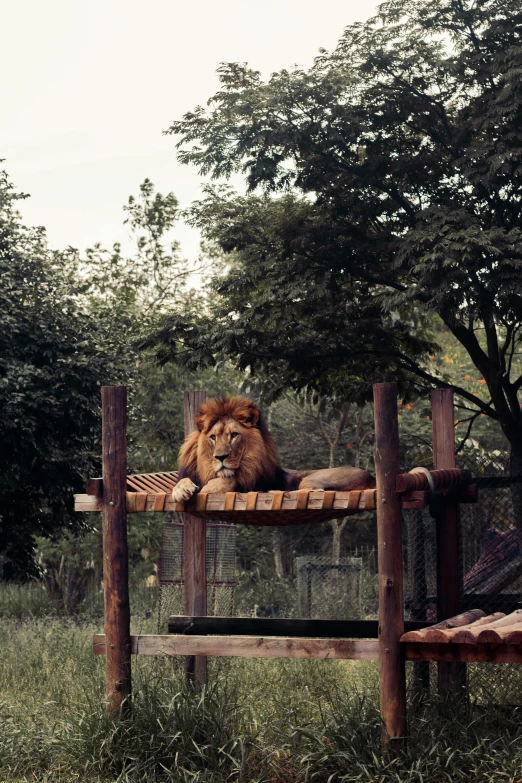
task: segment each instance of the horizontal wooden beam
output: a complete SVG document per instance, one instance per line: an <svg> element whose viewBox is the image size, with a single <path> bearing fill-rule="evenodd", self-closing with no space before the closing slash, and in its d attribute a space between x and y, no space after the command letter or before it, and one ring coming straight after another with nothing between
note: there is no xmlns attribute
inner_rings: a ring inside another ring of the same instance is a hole
<svg viewBox="0 0 522 783"><path fill-rule="evenodd" d="M309 659L375 660L378 656L378 640L325 639L225 636L155 635L132 635L131 640L131 653L139 655L201 655L210 656ZM95 654L105 654L105 635L94 635L93 648Z"/></svg>
<svg viewBox="0 0 522 783"><path fill-rule="evenodd" d="M349 660L378 660L378 640L288 638L229 636L155 635L132 635L131 640L131 653L139 655L198 655L255 658L328 659ZM433 644L404 642L406 661L427 661L507 663L522 663L522 645L458 644ZM93 648L95 654L105 654L105 635L94 635Z"/></svg>
<svg viewBox="0 0 522 783"><path fill-rule="evenodd" d="M315 637L327 639L339 638L350 639L378 639L378 620L348 620L250 617L188 616L170 616L168 622L168 631L172 634L207 635L232 635L296 637L310 638ZM425 621L405 621L405 631L411 631L424 628L429 624Z"/></svg>

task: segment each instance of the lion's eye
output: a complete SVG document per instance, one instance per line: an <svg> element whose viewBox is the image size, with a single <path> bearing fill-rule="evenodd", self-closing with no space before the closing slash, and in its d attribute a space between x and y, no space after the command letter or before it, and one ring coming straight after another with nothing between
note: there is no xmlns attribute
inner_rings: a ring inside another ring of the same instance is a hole
<svg viewBox="0 0 522 783"><path fill-rule="evenodd" d="M213 434L212 434L208 437L210 437L210 440L214 441L216 440L216 436Z"/></svg>
<svg viewBox="0 0 522 783"><path fill-rule="evenodd" d="M240 434L237 432L232 432L230 436L231 440L232 439L238 436Z"/></svg>

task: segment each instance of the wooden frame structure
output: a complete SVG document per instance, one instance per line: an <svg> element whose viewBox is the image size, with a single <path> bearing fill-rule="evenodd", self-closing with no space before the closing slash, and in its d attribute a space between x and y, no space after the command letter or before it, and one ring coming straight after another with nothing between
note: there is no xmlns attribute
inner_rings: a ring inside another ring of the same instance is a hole
<svg viewBox="0 0 522 783"><path fill-rule="evenodd" d="M170 493L177 480L176 471L126 477L126 387L103 387L102 392L103 438L103 478L89 480L86 495L75 495L76 511L102 511L104 542L105 632L94 637L94 653L107 655L107 708L114 719L128 703L131 692L131 654L186 656L187 676L200 684L206 680L206 655L224 656L380 660L380 697L384 744L401 744L406 730L406 694L405 661L439 661L439 686L442 691L460 686L465 661L522 662L522 646L516 637L495 637L495 643L422 640L409 634L428 623L407 623L404 637L402 523L402 508L422 508L435 492L441 505L437 518L438 572L438 621L457 613L460 597L457 538L457 503L475 502L478 496L467 472L454 468L453 398L450 390L435 391L432 396L435 471L418 469L406 474L400 474L396 384L384 383L374 385L376 489L360 492L307 492L229 493L222 495L199 495L185 505L172 502ZM226 618L206 618L205 519L214 518L247 524L283 525L313 522L375 509L377 516L379 599L379 622L234 619ZM178 618L185 630L173 627L170 634L130 636L126 513L173 510L183 513L185 529L185 618ZM185 392L185 435L195 429L195 416L206 395L201 392ZM470 621L462 614L457 626Z"/></svg>

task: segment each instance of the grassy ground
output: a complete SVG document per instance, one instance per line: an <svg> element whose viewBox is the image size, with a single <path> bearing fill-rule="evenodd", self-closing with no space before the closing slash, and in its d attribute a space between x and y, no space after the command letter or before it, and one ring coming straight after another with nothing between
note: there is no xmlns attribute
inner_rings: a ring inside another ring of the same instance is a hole
<svg viewBox="0 0 522 783"><path fill-rule="evenodd" d="M522 734L518 731L519 716L493 712L461 712L453 705L428 704L410 711L410 742L402 758L387 758L380 753L377 702L378 683L376 665L350 662L282 661L211 659L208 688L201 694L186 690L179 661L143 658L134 659L134 698L132 718L115 730L106 723L103 706L104 660L91 654L92 633L100 630L100 619L76 620L50 616L42 618L3 618L0 642L0 781L85 781L89 783L169 781L188 783L224 783L230 781L293 783L299 781L362 783L416 783L433 782L522 783ZM135 632L154 632L154 619L142 612L133 622Z"/></svg>

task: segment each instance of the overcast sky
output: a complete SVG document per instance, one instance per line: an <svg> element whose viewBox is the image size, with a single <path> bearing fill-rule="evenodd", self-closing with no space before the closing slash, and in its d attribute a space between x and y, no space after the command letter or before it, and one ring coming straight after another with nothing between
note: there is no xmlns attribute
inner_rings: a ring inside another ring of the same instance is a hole
<svg viewBox="0 0 522 783"><path fill-rule="evenodd" d="M17 188L32 195L21 208L27 223L46 226L51 246L84 248L99 240L107 246L118 240L127 245L122 206L147 176L163 192L173 191L185 207L199 196L201 179L195 169L177 164L173 137L162 135L172 121L209 98L218 86L215 71L221 61L246 61L267 77L271 72L297 64L308 68L321 46L332 50L346 25L372 16L377 4L371 0L203 0L182 3L175 0L18 0L1 3L2 43L0 49L0 157ZM200 241L196 232L180 224L175 231L186 257L195 259Z"/></svg>

